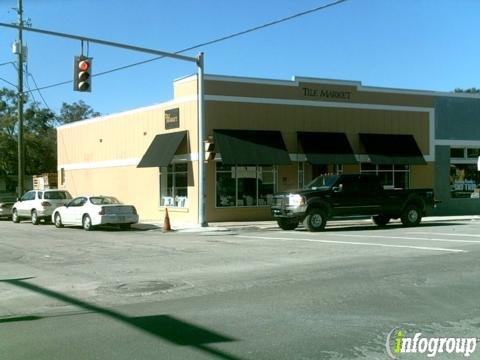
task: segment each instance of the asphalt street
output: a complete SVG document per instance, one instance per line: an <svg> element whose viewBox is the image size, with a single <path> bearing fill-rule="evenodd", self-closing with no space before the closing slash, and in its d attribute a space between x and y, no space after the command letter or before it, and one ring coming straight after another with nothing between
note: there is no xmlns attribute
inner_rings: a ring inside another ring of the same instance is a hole
<svg viewBox="0 0 480 360"><path fill-rule="evenodd" d="M273 227L261 229L241 228L228 231L201 231L164 233L157 229L123 231L104 229L88 232L75 228L57 229L50 225L15 224L0 220L0 358L9 360L26 359L304 359L387 359L386 344L388 334L394 327L438 337L480 337L480 220L446 221L426 222L416 228L405 228L396 223L381 229L364 222L338 225L332 221L324 232L310 233L301 228L294 231L283 231ZM426 354L400 354L399 359L427 359ZM461 354L442 355L437 358L466 358ZM479 348L469 358L480 359Z"/></svg>

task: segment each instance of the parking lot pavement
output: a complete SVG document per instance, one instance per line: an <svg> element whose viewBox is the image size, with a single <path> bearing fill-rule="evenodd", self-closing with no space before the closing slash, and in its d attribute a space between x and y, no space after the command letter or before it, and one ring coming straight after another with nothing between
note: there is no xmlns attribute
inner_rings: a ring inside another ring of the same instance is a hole
<svg viewBox="0 0 480 360"><path fill-rule="evenodd" d="M347 223L331 222L324 232L312 233L302 228L292 231L283 231L274 226L233 228L220 226L218 231L164 233L155 228L126 231L108 228L87 232L79 228L57 229L51 225L14 224L8 221L0 221L0 324L0 344L4 343L7 354L15 354L22 343L29 343L23 350L23 359L74 358L61 334L68 333L78 346L92 351L88 358L95 358L95 350L107 354L116 349L117 359L135 358L129 343L143 344L137 355L144 351L156 354L138 358L158 358L158 351L172 351L170 358L197 359L199 354L185 352L181 346L165 346L164 342L151 342L141 333L120 329L107 317L129 314L146 318L177 319L206 327L239 340L216 346L243 359L291 359L300 358L384 359L385 337L392 328L411 326L438 336L477 336L480 263L480 221L443 219L443 221L427 221L415 228L406 228L394 223L380 229L366 221ZM99 339L112 335L109 345L98 342L93 348L91 334L99 334ZM80 326L74 329L70 327L71 320ZM30 334L19 339L17 333ZM46 343L50 352L42 351Z"/></svg>

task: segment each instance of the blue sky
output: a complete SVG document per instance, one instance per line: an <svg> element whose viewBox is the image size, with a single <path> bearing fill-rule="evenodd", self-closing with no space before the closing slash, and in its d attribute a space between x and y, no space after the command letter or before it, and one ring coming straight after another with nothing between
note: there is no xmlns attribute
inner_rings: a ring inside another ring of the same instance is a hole
<svg viewBox="0 0 480 360"><path fill-rule="evenodd" d="M293 75L359 81L365 85L398 88L450 91L457 87L480 87L480 25L480 0L349 0L344 3L294 20L204 48L207 73L281 79L291 79ZM136 1L114 0L24 0L25 18L30 18L34 27L130 44L172 52L331 2L323 0L254 0L232 1L208 0L148 0ZM130 69L94 78L91 93L74 92L71 84L43 90L42 94L51 110L58 111L62 103L83 100L101 113L107 114L162 102L172 97L172 80L195 72L195 65L174 60L161 60ZM80 53L80 42L30 33L26 33L25 38L29 51L28 67L40 87L73 79L73 57ZM91 44L88 55L94 57L93 72L100 72L150 58L148 55ZM17 34L14 29L0 28L0 63L16 60L10 48ZM16 21L16 0L0 0L0 22L9 23ZM0 78L16 83L16 75L13 66L1 66ZM201 49L187 53L195 56ZM1 86L10 87L7 83L0 81Z"/></svg>

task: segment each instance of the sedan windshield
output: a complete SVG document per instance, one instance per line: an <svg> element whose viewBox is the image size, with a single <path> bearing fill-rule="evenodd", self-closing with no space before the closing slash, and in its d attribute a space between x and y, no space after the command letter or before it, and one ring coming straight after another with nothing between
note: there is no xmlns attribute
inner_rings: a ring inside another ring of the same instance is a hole
<svg viewBox="0 0 480 360"><path fill-rule="evenodd" d="M95 205L99 205L118 204L122 204L114 197L107 197L99 196L97 197L90 197L90 202Z"/></svg>
<svg viewBox="0 0 480 360"><path fill-rule="evenodd" d="M339 176L335 175L330 175L332 176L320 176L311 181L306 187L307 189L311 189L313 190L322 188L327 189L332 187L335 183Z"/></svg>

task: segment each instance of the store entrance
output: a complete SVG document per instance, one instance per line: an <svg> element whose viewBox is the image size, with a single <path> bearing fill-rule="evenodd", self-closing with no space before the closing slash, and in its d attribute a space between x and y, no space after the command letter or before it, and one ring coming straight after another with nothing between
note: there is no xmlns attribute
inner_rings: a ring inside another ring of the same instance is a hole
<svg viewBox="0 0 480 360"><path fill-rule="evenodd" d="M313 164L312 167L312 179L313 179L319 176L328 174L328 165L324 164L319 165Z"/></svg>

